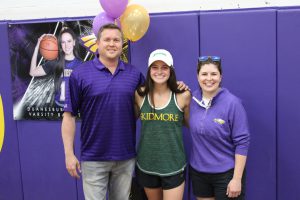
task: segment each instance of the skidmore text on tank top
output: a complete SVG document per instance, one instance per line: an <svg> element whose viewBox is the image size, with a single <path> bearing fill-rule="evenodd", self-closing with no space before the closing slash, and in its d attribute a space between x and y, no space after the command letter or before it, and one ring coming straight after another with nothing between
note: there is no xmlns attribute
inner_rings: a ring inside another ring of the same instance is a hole
<svg viewBox="0 0 300 200"><path fill-rule="evenodd" d="M178 114L161 113L141 113L140 118L141 120L145 120L162 121L173 121L177 122L179 119L179 118Z"/></svg>

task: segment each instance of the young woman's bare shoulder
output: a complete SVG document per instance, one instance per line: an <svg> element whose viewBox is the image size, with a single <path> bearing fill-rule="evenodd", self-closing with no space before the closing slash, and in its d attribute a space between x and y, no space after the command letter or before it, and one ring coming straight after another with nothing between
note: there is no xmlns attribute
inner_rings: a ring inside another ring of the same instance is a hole
<svg viewBox="0 0 300 200"><path fill-rule="evenodd" d="M179 93L177 94L177 98L179 98L183 100L187 100L191 98L191 92L188 90L184 91L183 93Z"/></svg>

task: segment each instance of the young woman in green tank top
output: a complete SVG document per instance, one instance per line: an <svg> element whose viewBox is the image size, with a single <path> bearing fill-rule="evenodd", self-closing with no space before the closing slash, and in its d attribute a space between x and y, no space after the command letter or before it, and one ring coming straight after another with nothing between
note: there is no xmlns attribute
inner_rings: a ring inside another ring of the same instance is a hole
<svg viewBox="0 0 300 200"><path fill-rule="evenodd" d="M138 147L137 164L136 176L139 183L144 187L148 200L182 200L184 188L186 160L185 155L182 136L182 127L183 123L188 122L189 110L189 106L191 95L189 91L178 91L176 77L173 65L173 59L171 55L167 50L159 49L152 52L149 56L147 77L144 85L138 88L135 94L135 107L142 124L141 131L141 135Z"/></svg>

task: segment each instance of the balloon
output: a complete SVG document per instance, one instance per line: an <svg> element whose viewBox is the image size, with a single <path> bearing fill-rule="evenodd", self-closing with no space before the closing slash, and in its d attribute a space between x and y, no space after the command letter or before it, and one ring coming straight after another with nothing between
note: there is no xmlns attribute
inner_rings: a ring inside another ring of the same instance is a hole
<svg viewBox="0 0 300 200"><path fill-rule="evenodd" d="M106 11L107 15L113 18L118 18L124 11L125 10L128 3L128 0L99 0L100 3L104 11Z"/></svg>
<svg viewBox="0 0 300 200"><path fill-rule="evenodd" d="M96 16L93 20L93 25L92 29L95 35L97 36L98 32L100 28L101 27L106 24L113 23L114 23L114 19L108 16L107 15L105 12L102 12Z"/></svg>
<svg viewBox="0 0 300 200"><path fill-rule="evenodd" d="M148 29L150 21L150 18L148 13L145 8L139 5L137 5L133 4L133 5L128 6L125 11L120 18L121 23L121 27L124 35L127 38L131 41L136 41L143 37L144 35Z"/></svg>

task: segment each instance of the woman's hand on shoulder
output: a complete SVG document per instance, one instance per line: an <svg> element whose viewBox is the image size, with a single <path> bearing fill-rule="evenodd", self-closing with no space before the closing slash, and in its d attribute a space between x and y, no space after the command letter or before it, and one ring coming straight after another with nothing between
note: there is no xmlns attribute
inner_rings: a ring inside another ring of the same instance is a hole
<svg viewBox="0 0 300 200"><path fill-rule="evenodd" d="M189 92L190 88L187 86L189 85L187 85L182 81L177 81L177 85L178 85L177 89L181 91L187 91L188 90Z"/></svg>
<svg viewBox="0 0 300 200"><path fill-rule="evenodd" d="M189 90L185 90L185 91L181 93L177 93L177 101L181 109L185 109L186 106L189 106L191 99L192 96L190 91Z"/></svg>

